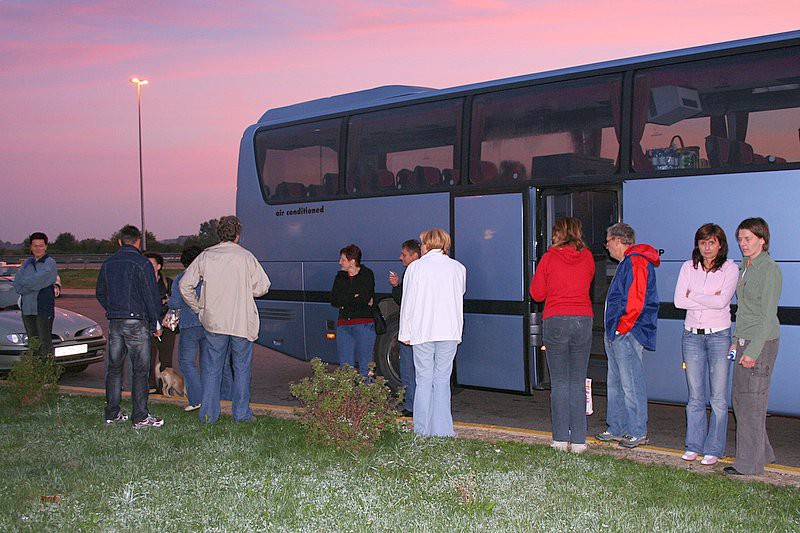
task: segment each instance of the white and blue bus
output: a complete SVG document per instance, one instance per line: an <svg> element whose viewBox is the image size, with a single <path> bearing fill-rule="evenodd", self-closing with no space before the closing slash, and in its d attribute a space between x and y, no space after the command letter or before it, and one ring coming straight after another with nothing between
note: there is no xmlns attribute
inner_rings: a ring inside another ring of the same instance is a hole
<svg viewBox="0 0 800 533"><path fill-rule="evenodd" d="M542 350L540 308L527 294L536 263L547 248L554 219L565 215L580 218L597 266L591 293L595 314L590 376L602 385L605 378L602 315L607 288L615 267L604 248L606 228L621 219L635 227L638 241L651 244L661 252L662 264L657 270L660 305L656 353L646 352L647 389L651 400L683 403L688 395L681 354L682 312L673 306L673 292L681 263L691 257L695 229L711 221L727 230L731 259L740 260L734 230L745 217L762 216L771 224L771 255L782 267L784 282L780 304L781 340L768 409L773 413L800 417L800 233L798 229L800 189L800 31L439 90L413 86L387 86L269 110L243 133L238 166L237 213L245 226L241 242L257 256L273 281L271 292L257 302L261 323L260 344L297 358L336 362L335 333L337 310L328 303L341 247L354 242L363 249L364 263L374 271L378 295L389 296L388 271L402 271L398 258L401 243L434 226L446 228L453 237L453 255L468 268L464 334L456 359L453 381L460 386L529 394L549 384ZM388 297L380 304L388 320L388 332L377 339L375 354L378 370L397 386L397 308Z"/></svg>

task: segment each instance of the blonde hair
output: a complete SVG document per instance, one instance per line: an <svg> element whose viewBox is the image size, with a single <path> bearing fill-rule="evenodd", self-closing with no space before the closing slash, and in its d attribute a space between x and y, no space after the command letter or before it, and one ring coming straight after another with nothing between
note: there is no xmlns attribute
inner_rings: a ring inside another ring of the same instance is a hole
<svg viewBox="0 0 800 533"><path fill-rule="evenodd" d="M448 254L451 247L451 238L448 232L440 228L432 228L425 231L420 234L420 241L428 250L435 249L441 249L444 254Z"/></svg>
<svg viewBox="0 0 800 533"><path fill-rule="evenodd" d="M552 244L556 246L573 245L579 251L586 247L585 243L582 238L582 225L579 219L572 217L565 217L557 219L553 227L552 236Z"/></svg>

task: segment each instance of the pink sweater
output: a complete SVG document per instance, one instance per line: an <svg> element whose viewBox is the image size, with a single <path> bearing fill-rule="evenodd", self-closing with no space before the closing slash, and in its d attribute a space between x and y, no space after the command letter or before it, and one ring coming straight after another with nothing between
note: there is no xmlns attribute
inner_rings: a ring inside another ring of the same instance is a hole
<svg viewBox="0 0 800 533"><path fill-rule="evenodd" d="M694 269L693 263L690 259L682 265L675 290L674 303L677 308L686 309L685 328L726 328L731 326L730 302L735 292L738 278L738 268L732 260L727 260L721 268L714 272L706 272L701 265Z"/></svg>

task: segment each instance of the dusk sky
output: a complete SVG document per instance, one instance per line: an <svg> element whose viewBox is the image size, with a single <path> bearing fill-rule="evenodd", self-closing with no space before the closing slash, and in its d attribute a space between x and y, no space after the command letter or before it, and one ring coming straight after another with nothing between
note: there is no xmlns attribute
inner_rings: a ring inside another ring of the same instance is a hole
<svg viewBox="0 0 800 533"><path fill-rule="evenodd" d="M269 108L389 84L416 85L441 88L583 64L797 29L800 12L799 0L765 0L739 3L728 0L670 1L539 0L365 1L352 0L271 2L265 1L95 1L73 2L0 0L0 163L0 240L20 242L32 231L45 231L52 239L65 230L80 238L106 238L126 223L140 224L136 89L128 80L137 75L151 82L142 88L143 153L147 228L161 240L198 232L200 222L233 213L238 147L242 132Z"/></svg>

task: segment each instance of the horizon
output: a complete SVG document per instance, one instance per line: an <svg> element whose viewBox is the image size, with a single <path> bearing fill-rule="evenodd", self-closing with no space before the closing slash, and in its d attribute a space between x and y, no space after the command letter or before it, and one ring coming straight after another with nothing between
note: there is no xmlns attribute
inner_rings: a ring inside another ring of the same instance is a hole
<svg viewBox="0 0 800 533"><path fill-rule="evenodd" d="M34 231L43 231L52 238L69 231L78 239L103 238L129 222L140 227L137 101L132 76L150 81L141 89L143 166L146 228L162 241L197 233L202 222L235 212L236 171L241 133L269 109L385 85L399 84L443 88L789 31L800 17L800 4L794 0L766 0L756 5L732 5L721 0L660 2L506 1L499 0L389 3L353 0L323 5L305 0L289 4L245 0L232 4L145 1L133 7L106 0L79 3L7 1L0 3L0 84L4 97L0 156L5 218L0 226L0 240L18 244Z"/></svg>

